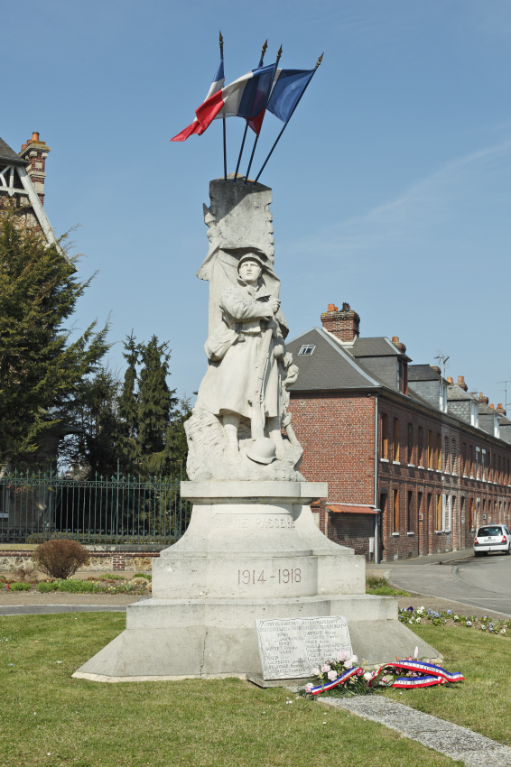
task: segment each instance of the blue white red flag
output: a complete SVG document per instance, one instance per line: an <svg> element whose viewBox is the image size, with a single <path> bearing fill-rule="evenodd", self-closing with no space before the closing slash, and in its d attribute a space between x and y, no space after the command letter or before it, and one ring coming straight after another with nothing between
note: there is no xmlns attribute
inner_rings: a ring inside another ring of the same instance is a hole
<svg viewBox="0 0 511 767"><path fill-rule="evenodd" d="M285 123L289 120L300 98L316 70L279 69L276 74L274 87L267 105L267 110Z"/></svg>
<svg viewBox="0 0 511 767"><path fill-rule="evenodd" d="M260 127L257 122L259 117L264 113L271 91L275 74L275 64L269 66L258 68L247 73L214 94L195 111L203 133L214 119L236 116L244 117L254 131L258 134Z"/></svg>
<svg viewBox="0 0 511 767"><path fill-rule="evenodd" d="M225 82L224 71L224 61L222 56L218 69L204 101L206 102L209 98L215 94L223 88ZM196 116L194 121L181 132L171 139L171 141L185 141L190 135L194 134L201 135L203 131L201 124Z"/></svg>

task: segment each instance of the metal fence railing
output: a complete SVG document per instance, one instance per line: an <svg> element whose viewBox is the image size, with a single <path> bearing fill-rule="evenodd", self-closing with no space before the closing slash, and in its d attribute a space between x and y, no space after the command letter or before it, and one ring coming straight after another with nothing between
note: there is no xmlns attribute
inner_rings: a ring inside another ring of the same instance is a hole
<svg viewBox="0 0 511 767"><path fill-rule="evenodd" d="M96 476L93 480L70 479L56 472L20 473L16 472L0 477L0 543L39 543L54 537L70 538L89 544L173 544L184 534L189 522L192 504L180 497L180 480L161 478L143 480L139 477L117 475L108 479Z"/></svg>

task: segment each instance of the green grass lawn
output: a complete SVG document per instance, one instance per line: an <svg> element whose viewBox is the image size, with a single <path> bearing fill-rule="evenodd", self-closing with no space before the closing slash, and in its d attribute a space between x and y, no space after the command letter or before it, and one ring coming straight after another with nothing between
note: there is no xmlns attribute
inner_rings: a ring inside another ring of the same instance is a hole
<svg viewBox="0 0 511 767"><path fill-rule="evenodd" d="M505 745L511 745L511 705L510 682L511 639L500 635L494 636L482 631L458 626L441 626L421 625L413 627L413 631L441 652L444 657L443 665L450 671L459 671L465 676L466 682L449 687L445 686L403 691L401 696L397 690L387 690L384 694L423 712L431 714L469 728Z"/></svg>
<svg viewBox="0 0 511 767"><path fill-rule="evenodd" d="M381 596L410 596L409 592L397 589L390 585L386 579L381 576L368 575L366 579L366 593Z"/></svg>
<svg viewBox="0 0 511 767"><path fill-rule="evenodd" d="M61 615L0 617L0 688L3 694L0 739L0 764L4 767L55 767L65 765L76 767L163 767L189 765L196 767L331 767L409 767L415 763L427 767L448 767L456 762L377 724L291 694L280 688L262 690L238 679L177 682L104 684L72 679L71 674L124 628L126 616L113 613L73 613ZM440 629L427 637L449 655L454 651ZM474 686L486 685L487 672L493 680L497 665L486 660ZM444 689L431 691L434 699L463 700L463 694ZM461 667L457 655L449 665L451 669ZM496 647L493 637L487 647Z"/></svg>

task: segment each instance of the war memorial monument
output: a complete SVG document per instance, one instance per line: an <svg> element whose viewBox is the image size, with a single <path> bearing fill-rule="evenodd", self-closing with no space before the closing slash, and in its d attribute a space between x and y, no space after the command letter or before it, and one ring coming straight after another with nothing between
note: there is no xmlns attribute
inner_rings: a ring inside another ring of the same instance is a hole
<svg viewBox="0 0 511 767"><path fill-rule="evenodd" d="M325 538L313 520L310 502L328 495L326 483L309 483L299 472L302 449L292 429L288 389L300 372L286 346L287 324L280 304L271 212L272 190L259 183L237 183L230 177L210 181L210 206L204 206L204 219L208 228L209 250L197 276L209 282L209 324L204 347L208 364L191 418L185 423L189 450L186 481L181 484L181 496L193 502L191 521L185 535L154 560L152 598L127 606L126 630L75 672L74 676L99 681L155 680L225 676L279 678L311 676L302 652L306 644L318 661L331 642L347 642L362 661L379 663L410 655L417 644L420 656L439 657L439 653L398 621L397 598L366 595L365 558Z"/></svg>

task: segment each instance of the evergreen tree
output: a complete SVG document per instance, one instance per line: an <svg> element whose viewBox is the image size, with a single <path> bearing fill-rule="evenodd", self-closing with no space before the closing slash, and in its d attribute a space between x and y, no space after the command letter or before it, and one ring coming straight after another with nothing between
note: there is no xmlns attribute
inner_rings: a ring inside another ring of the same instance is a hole
<svg viewBox="0 0 511 767"><path fill-rule="evenodd" d="M130 473L137 471L136 467L139 457L137 439L139 424L139 411L138 394L136 389L137 383L137 369L139 350L133 332L125 339L123 356L128 365L125 373L124 380L118 406L118 414L121 424L121 448L123 456L124 470Z"/></svg>
<svg viewBox="0 0 511 767"><path fill-rule="evenodd" d="M35 452L45 435L61 423L81 380L98 369L99 363L109 347L106 341L108 325L98 331L94 322L80 338L71 343L64 324L74 312L76 304L91 281L79 281L76 276L75 259L67 255L65 237L56 244L48 244L41 233L23 227L13 206L5 203L0 209L0 462L4 465L22 461Z"/></svg>
<svg viewBox="0 0 511 767"><path fill-rule="evenodd" d="M120 382L109 369L101 368L95 374L84 379L80 382L66 421L76 427L76 432L61 442L59 453L60 462L71 466L75 475L81 478L94 478L96 474L105 478L116 474L118 469L124 472L126 468L122 459L122 426L118 414L118 405Z"/></svg>
<svg viewBox="0 0 511 767"><path fill-rule="evenodd" d="M126 337L124 344L123 358L127 361L128 366L126 370L121 394L119 398L119 417L123 422L124 426L123 431L127 438L133 440L137 437L139 423L138 398L136 390L137 378L137 371L136 367L138 362L139 350L137 344L135 343L136 339L132 331L131 335Z"/></svg>
<svg viewBox="0 0 511 767"><path fill-rule="evenodd" d="M171 421L171 411L177 403L174 390L169 389L166 379L169 374L168 365L171 352L167 352L168 342L159 344L157 336L153 335L149 342L138 346L142 365L139 388L139 430L137 439L139 454L141 458L160 453L164 450L166 433Z"/></svg>

